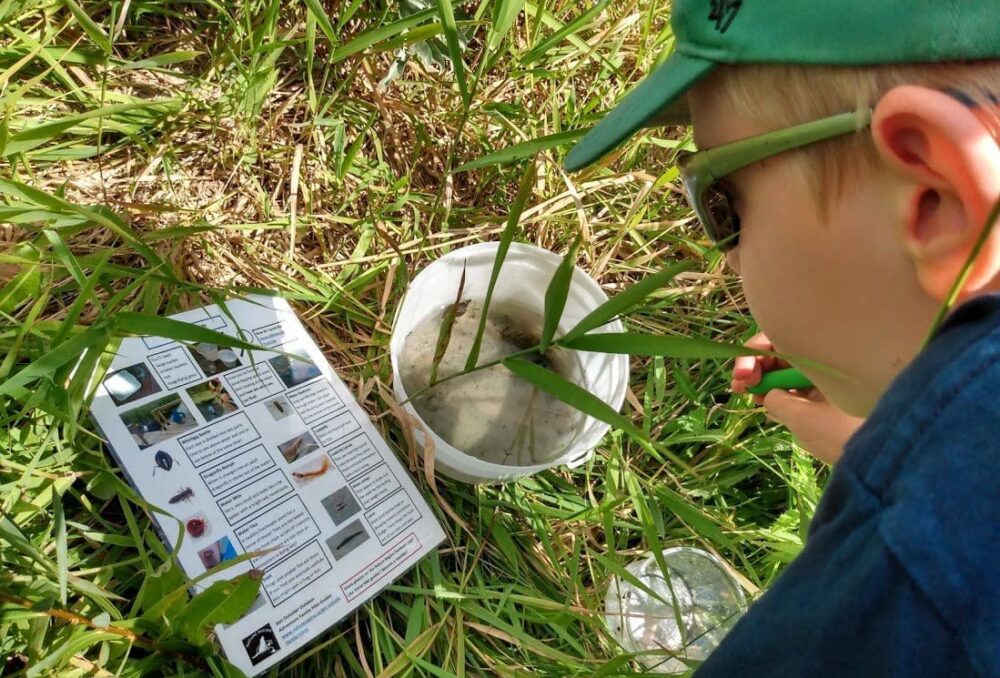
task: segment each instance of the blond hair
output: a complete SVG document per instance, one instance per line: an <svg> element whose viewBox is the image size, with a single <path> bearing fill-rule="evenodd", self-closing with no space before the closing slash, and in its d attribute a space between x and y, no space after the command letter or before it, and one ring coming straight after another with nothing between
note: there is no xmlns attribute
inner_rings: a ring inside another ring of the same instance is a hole
<svg viewBox="0 0 1000 678"><path fill-rule="evenodd" d="M778 129L841 113L874 107L882 96L897 86L908 84L961 92L966 98L982 106L994 134L1000 142L1000 117L997 112L1000 101L1000 60L852 67L785 65L739 65L720 68L705 82L715 95L727 98L735 110L765 129ZM817 144L803 149L796 154L796 160L814 192L824 205L843 190L849 176L864 176L860 169L876 167L877 153L869 131Z"/></svg>

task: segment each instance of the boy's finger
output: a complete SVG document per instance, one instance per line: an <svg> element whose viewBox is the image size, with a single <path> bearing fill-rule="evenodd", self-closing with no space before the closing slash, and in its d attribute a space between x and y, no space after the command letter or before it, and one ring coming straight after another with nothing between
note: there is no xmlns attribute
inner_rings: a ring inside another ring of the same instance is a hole
<svg viewBox="0 0 1000 678"><path fill-rule="evenodd" d="M815 409L818 403L793 394L787 391L775 389L764 395L762 404L766 408L768 417L794 431L798 423L809 417Z"/></svg>
<svg viewBox="0 0 1000 678"><path fill-rule="evenodd" d="M760 362L756 357L751 356L737 357L733 372L733 378L736 380L750 382L755 375L757 378L754 384L759 382L762 369Z"/></svg>
<svg viewBox="0 0 1000 678"><path fill-rule="evenodd" d="M769 351L773 350L773 346L767 336L762 333L760 333L749 339L745 344L746 347L758 350Z"/></svg>
<svg viewBox="0 0 1000 678"><path fill-rule="evenodd" d="M734 372L741 369L746 369L745 366L753 363L760 366L762 372L768 372L774 369L791 366L785 362L770 356L750 356L738 358L736 368L734 368ZM751 349L762 351L775 351L774 346L764 333L759 333L747 341L744 346ZM756 385L759 381L759 376L756 381L751 382L751 385ZM740 374L733 374L737 379L742 378Z"/></svg>

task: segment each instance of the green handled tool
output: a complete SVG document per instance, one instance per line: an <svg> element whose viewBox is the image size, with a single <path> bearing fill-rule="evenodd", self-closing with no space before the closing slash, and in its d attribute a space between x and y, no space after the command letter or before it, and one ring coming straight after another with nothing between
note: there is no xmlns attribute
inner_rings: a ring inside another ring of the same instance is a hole
<svg viewBox="0 0 1000 678"><path fill-rule="evenodd" d="M747 389L748 393L755 395L764 395L770 391L778 389L782 390L803 389L813 388L814 386L810 380L803 374L795 369L785 369L768 372L764 374L760 383L756 386Z"/></svg>

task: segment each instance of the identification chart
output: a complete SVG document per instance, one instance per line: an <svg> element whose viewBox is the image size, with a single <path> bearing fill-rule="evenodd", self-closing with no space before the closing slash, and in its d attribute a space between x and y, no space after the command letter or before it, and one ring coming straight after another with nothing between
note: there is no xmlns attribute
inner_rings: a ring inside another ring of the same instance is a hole
<svg viewBox="0 0 1000 678"><path fill-rule="evenodd" d="M217 625L216 634L228 659L249 675L259 674L292 654L384 588L442 541L443 531L408 475L283 298L253 296L225 303L227 313L213 305L172 316L274 350L244 351L208 343L187 344L154 337L124 339L92 405L92 414L131 483L147 501L170 512L176 520L153 513L163 535L177 535L179 522L186 533L177 558L190 578L248 552L267 552L214 575L204 585L256 569L264 571L261 593L248 614L232 625ZM169 549L174 538L164 536Z"/></svg>

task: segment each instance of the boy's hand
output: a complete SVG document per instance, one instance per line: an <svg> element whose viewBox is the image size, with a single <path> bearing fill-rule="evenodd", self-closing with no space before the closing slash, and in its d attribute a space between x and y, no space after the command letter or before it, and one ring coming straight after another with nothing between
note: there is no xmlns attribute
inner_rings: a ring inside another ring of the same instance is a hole
<svg viewBox="0 0 1000 678"><path fill-rule="evenodd" d="M832 405L816 388L805 391L791 391L773 390L762 396L754 396L754 402L765 407L769 418L787 427L798 440L801 446L818 459L834 465L842 456L844 445L854 432L864 423L863 419L849 415ZM772 357L753 357L737 357L731 388L736 393L746 393L747 389L759 384L765 372L790 367L788 363ZM745 344L748 348L773 352L774 347L764 334L758 334Z"/></svg>

